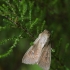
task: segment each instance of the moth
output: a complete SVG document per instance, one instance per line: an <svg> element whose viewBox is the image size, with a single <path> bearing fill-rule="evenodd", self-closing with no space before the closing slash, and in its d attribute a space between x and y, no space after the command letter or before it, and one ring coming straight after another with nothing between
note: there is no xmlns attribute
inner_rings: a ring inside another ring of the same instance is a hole
<svg viewBox="0 0 70 70"><path fill-rule="evenodd" d="M38 38L35 40L33 44L28 50L25 54L22 59L22 63L29 64L37 64L44 70L49 70L50 69L51 57L51 43L50 45L49 40L50 34L48 30L44 30L43 32L39 34Z"/></svg>

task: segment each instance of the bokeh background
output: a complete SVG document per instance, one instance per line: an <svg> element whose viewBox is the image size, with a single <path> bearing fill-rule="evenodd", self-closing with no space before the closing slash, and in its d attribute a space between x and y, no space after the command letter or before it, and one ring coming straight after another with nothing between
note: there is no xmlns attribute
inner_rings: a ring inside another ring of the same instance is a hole
<svg viewBox="0 0 70 70"><path fill-rule="evenodd" d="M23 64L22 62L22 58L25 53L29 48L32 44L33 42L44 29L46 29L50 32L51 36L50 40L51 40L52 47L51 58L51 63L50 70L70 70L70 1L68 0L0 0L0 70L42 70L42 68L35 64L36 65L31 65Z"/></svg>

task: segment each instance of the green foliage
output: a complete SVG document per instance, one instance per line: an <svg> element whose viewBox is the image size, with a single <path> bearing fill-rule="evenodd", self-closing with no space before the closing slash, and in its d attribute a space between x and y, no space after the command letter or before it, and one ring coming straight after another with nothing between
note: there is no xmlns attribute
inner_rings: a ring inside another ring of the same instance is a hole
<svg viewBox="0 0 70 70"><path fill-rule="evenodd" d="M23 55L24 52L25 54L24 48L26 49L27 46L20 47L26 43L23 42L24 39L27 39L26 44L28 44L27 41L30 43L30 41L32 46L33 41L36 39L40 32L41 32L45 29L48 29L49 30L51 34L51 38L50 38L52 42L52 56L51 60L52 58L51 66L50 70L56 70L54 69L61 70L69 70L68 66L69 67L70 66L68 56L70 59L69 55L70 55L69 49L70 49L69 45L70 46L69 40L70 28L70 19L69 21L70 17L69 6L70 5L68 0L60 1L62 0L34 0L36 1L30 0L3 0L1 1L0 2L0 59L6 59L8 56L8 58L13 57L12 59L13 60L14 59L13 58L18 61L20 60L22 59L22 55ZM13 67L19 68L17 67L16 67L19 63L15 62L15 63L17 63L16 66L9 68L11 69L8 70L10 70L13 68L12 70L15 68ZM22 68L25 70L26 70L26 68L31 70L31 69L33 70L31 66L31 68L27 68L26 66ZM24 51L20 51L20 48L19 50L18 47L24 49L22 50ZM15 54L12 57L11 53ZM5 45L5 43L10 43L7 45ZM13 41L13 45L11 42L9 41ZM19 43L22 42L22 45ZM10 63L12 63L13 62L14 64L14 62L13 61L11 62ZM21 64L21 60L20 62L20 66ZM22 41L20 40L23 39ZM14 50L15 47L15 52ZM20 70L22 69L17 69ZM32 39L32 43L31 41ZM23 52L23 53L20 53L22 52ZM18 58L19 60L17 60ZM11 65L11 66L13 65L9 64Z"/></svg>
<svg viewBox="0 0 70 70"><path fill-rule="evenodd" d="M16 47L17 42L18 43L20 37L21 39L21 35L19 35L17 39L16 37L16 39L12 37L12 38L4 40L0 42L0 45L4 44L9 41L11 40L15 40L15 41L8 51L6 51L8 52L2 55L0 55L0 58L3 58L8 56L8 54L9 56L12 51L14 47Z"/></svg>

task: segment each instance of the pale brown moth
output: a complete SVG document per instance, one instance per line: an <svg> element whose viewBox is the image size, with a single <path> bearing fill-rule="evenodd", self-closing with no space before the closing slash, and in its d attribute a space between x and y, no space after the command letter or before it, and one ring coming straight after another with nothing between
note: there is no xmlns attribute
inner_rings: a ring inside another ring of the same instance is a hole
<svg viewBox="0 0 70 70"><path fill-rule="evenodd" d="M33 44L28 50L25 54L22 59L22 63L29 64L37 64L41 67L42 67L43 70L49 70L50 69L51 57L51 44L49 44L49 40L50 34L48 30L44 30L43 32L39 34L38 38L35 40Z"/></svg>

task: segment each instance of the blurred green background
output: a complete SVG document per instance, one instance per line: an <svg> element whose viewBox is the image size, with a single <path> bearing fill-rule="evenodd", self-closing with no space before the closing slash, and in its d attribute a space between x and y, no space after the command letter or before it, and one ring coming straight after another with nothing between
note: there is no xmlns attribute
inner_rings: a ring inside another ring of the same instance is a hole
<svg viewBox="0 0 70 70"><path fill-rule="evenodd" d="M50 31L51 36L50 40L51 40L52 47L51 64L50 70L70 70L70 1L68 0L0 0L0 70L42 70L42 68L35 64L36 65L31 65L23 64L22 62L22 58L25 53L29 48L33 42L44 29L46 29Z"/></svg>

